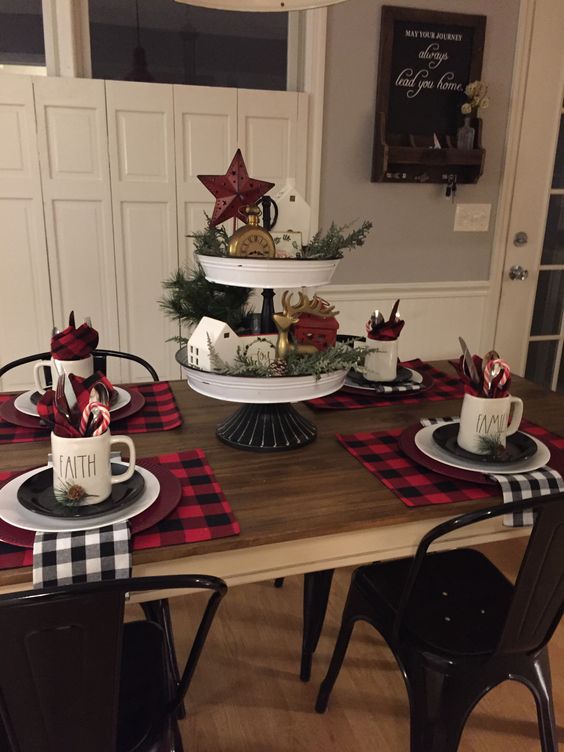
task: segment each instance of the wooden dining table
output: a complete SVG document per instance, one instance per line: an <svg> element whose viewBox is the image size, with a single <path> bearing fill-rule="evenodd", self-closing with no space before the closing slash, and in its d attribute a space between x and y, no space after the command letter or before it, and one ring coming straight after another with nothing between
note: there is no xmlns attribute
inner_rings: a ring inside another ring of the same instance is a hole
<svg viewBox="0 0 564 752"><path fill-rule="evenodd" d="M203 573L221 576L230 586L291 575L326 570L412 554L421 536L433 526L455 515L490 505L493 499L408 508L359 463L336 439L336 433L349 434L409 426L424 417L455 415L460 413L460 400L429 401L423 397L415 404L396 403L389 406L350 410L313 410L302 404L297 408L315 422L318 432L316 441L300 450L272 453L245 452L222 444L215 435L216 425L234 411L235 405L200 396L180 380L171 384L184 421L180 429L134 435L138 458L197 448L203 449L242 529L240 535L181 545L135 551L133 555L134 575L143 576L171 573ZM564 434L564 396L545 390L516 376L511 391L523 399L525 417L558 434ZM498 519L460 531L443 542L442 546L472 545L529 534L529 529L504 527ZM46 441L3 445L0 454L0 470L16 470L44 464L50 444ZM31 587L31 568L0 570L0 593ZM453 371L446 361L432 364L444 371Z"/></svg>

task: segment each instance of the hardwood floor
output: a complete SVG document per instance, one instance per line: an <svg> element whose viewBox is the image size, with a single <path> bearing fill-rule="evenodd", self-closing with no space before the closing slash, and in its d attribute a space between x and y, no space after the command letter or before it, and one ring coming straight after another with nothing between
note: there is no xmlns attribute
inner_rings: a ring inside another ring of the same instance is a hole
<svg viewBox="0 0 564 752"><path fill-rule="evenodd" d="M187 701L188 719L182 722L185 747L192 752L312 752L334 750L341 752L409 752L409 733L407 697L403 681L390 651L370 626L358 624L326 715L316 715L313 709L316 693L334 644L351 570L341 570L336 574L325 626L315 658L311 683L303 685L298 678L301 625L302 577L288 578L280 591L269 582L232 588L223 601ZM523 685L507 681L484 697L471 716L463 736L459 752L536 752L540 749L533 698ZM550 645L554 698L561 742L564 738L564 628L561 624ZM178 651L183 657L195 620L191 615L199 596L171 600ZM519 540L482 548L510 577L514 574L524 546Z"/></svg>

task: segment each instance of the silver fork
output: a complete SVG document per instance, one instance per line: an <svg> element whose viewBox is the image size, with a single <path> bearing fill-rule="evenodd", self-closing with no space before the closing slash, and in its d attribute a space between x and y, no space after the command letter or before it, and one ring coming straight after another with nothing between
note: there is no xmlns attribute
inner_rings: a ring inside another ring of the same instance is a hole
<svg viewBox="0 0 564 752"><path fill-rule="evenodd" d="M68 422L72 424L71 413L65 393L64 389L66 376L65 373L61 373L58 377L55 394L55 406L58 411Z"/></svg>

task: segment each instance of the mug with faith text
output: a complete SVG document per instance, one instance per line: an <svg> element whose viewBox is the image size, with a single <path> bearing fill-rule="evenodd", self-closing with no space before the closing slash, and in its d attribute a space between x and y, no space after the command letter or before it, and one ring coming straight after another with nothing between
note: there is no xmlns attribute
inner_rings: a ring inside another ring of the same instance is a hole
<svg viewBox="0 0 564 752"><path fill-rule="evenodd" d="M53 483L55 495L61 495L70 498L68 489L77 488L84 493L78 495L80 504L89 505L103 502L111 495L111 485L129 480L135 471L136 452L134 444L130 437L122 435L111 436L109 430L98 436L70 438L51 434L51 439L53 470ZM129 450L129 463L125 473L112 476L110 463L111 447L116 444L125 444Z"/></svg>

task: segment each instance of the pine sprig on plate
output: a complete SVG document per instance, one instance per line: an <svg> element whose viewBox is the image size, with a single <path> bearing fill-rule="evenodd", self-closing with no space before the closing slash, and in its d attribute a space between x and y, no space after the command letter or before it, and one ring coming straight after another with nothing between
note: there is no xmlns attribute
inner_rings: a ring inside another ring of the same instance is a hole
<svg viewBox="0 0 564 752"><path fill-rule="evenodd" d="M503 459L506 452L506 448L502 443L500 434L496 434L494 435L484 435L480 436L478 441L480 452L481 454L485 454L495 459Z"/></svg>

